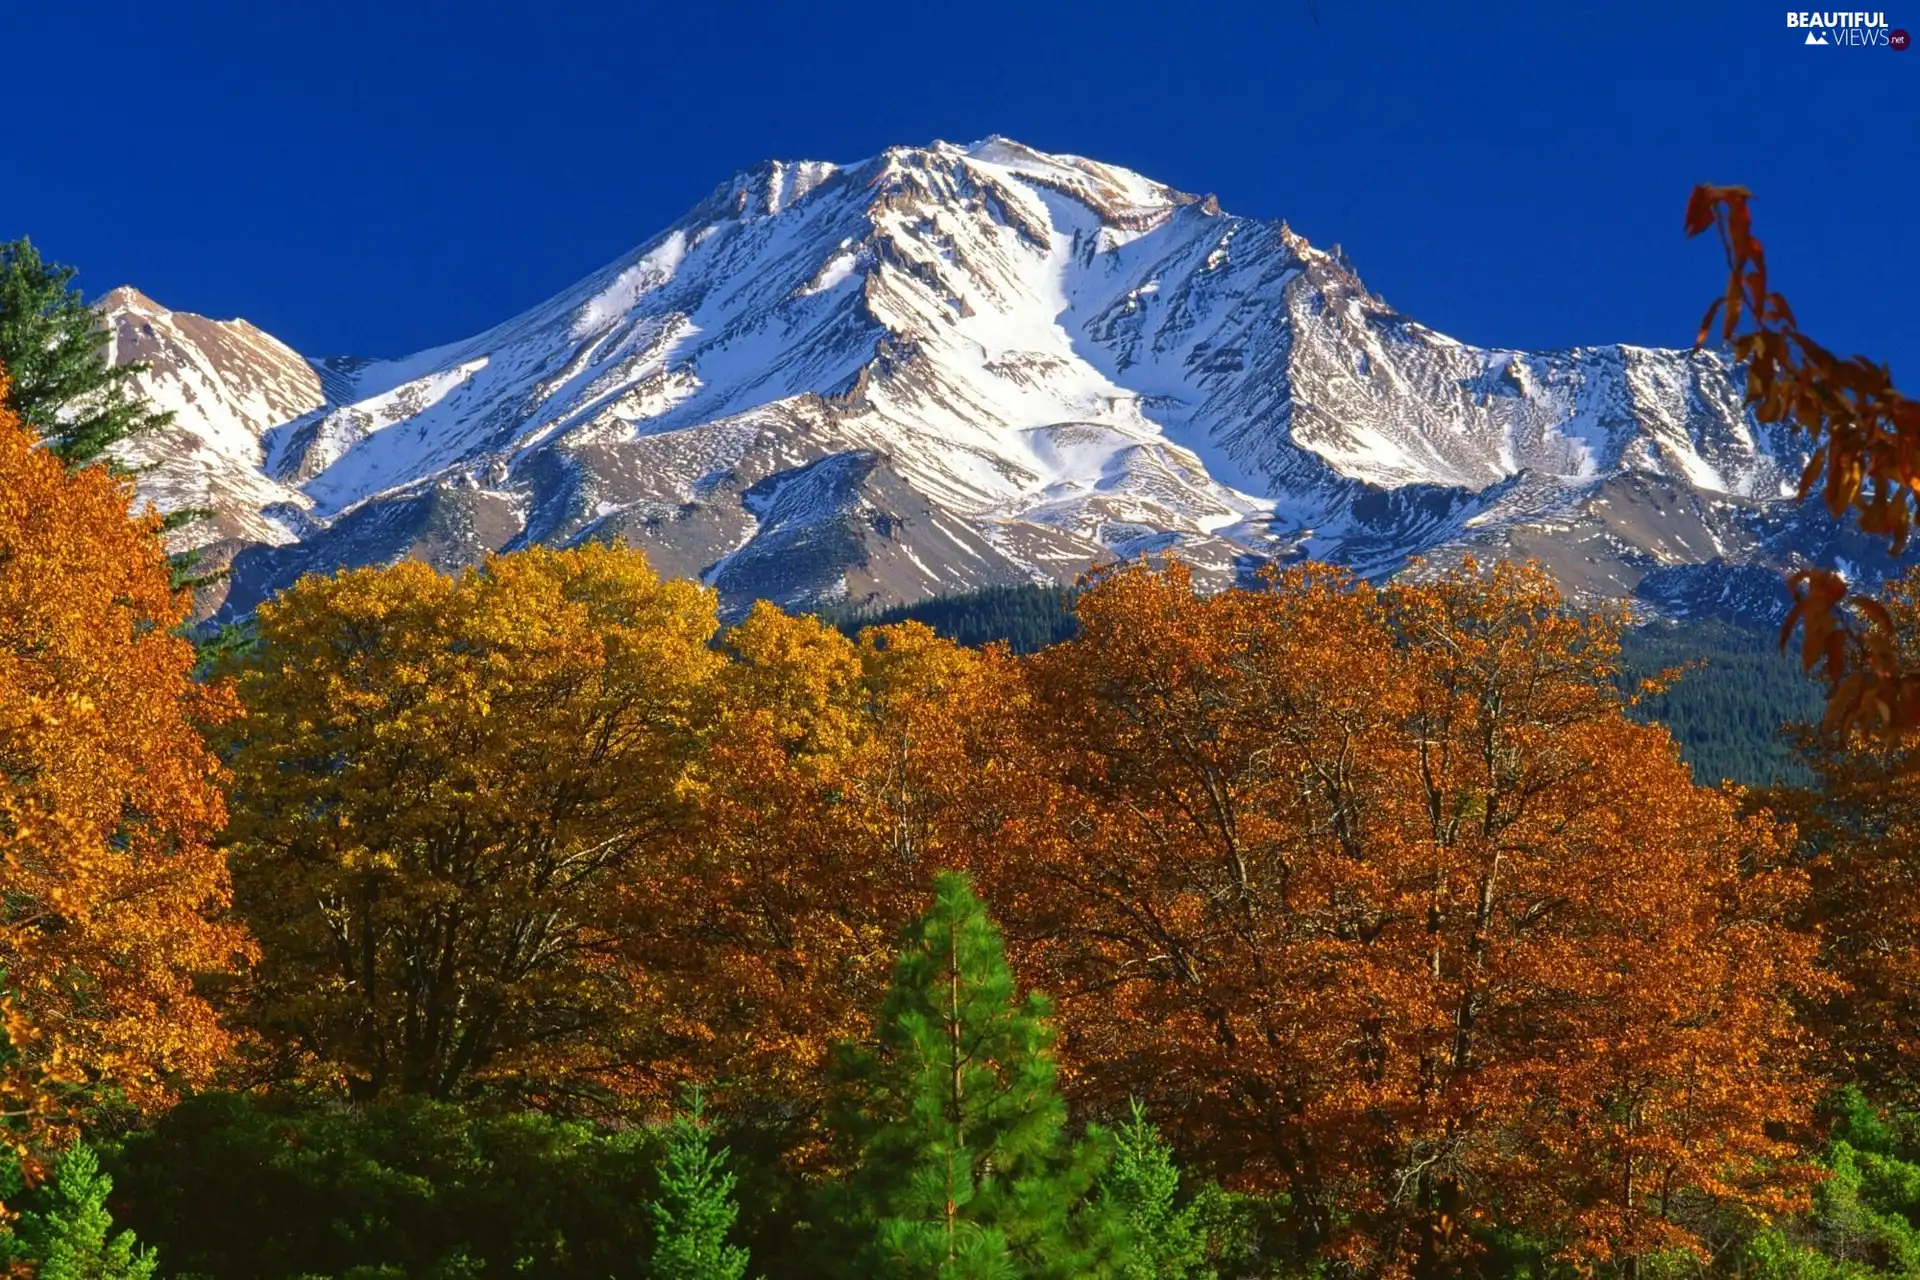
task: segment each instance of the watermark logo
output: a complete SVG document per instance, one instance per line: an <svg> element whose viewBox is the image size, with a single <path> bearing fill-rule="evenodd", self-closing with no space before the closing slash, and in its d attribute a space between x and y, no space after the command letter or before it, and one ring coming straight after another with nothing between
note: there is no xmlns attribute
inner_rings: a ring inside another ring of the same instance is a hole
<svg viewBox="0 0 1920 1280"><path fill-rule="evenodd" d="M1788 29L1805 30L1804 46L1875 48L1887 47L1902 49L1907 47L1907 32L1891 30L1883 12L1807 12L1789 11L1786 16Z"/></svg>
<svg viewBox="0 0 1920 1280"><path fill-rule="evenodd" d="M1908 49L1910 44L1910 37L1908 31L1904 29L1893 29L1888 34L1888 43L1890 48L1897 51L1904 51Z"/></svg>

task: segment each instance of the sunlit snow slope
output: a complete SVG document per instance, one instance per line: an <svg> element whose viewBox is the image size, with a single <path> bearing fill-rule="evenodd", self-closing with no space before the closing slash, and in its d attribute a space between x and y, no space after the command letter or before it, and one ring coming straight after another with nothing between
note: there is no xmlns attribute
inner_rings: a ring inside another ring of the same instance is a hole
<svg viewBox="0 0 1920 1280"><path fill-rule="evenodd" d="M1467 553L1539 557L1585 596L1642 595L1678 612L1763 589L1732 571L1792 556L1781 497L1798 465L1786 442L1757 432L1719 356L1615 346L1546 353L1478 350L1422 327L1368 292L1342 254L1124 170L995 138L974 145L895 149L858 164L770 163L731 179L670 229L546 303L481 335L399 360L303 360L252 327L171 314L128 289L105 300L119 357L149 359L148 394L182 413L172 434L141 446L157 502L218 509L199 537L222 539L234 569L222 613L241 614L304 572L416 556L450 568L519 544L624 536L669 573L702 577L735 609L750 601L899 600L995 583L1065 579L1111 556L1175 552L1220 584L1275 558L1314 554L1378 573Z"/></svg>

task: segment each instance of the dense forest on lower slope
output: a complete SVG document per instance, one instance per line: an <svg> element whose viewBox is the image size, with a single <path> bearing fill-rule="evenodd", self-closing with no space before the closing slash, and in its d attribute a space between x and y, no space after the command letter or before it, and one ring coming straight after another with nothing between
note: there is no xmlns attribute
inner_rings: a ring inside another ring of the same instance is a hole
<svg viewBox="0 0 1920 1280"><path fill-rule="evenodd" d="M1654 621L1627 632L1622 639L1623 681L1630 688L1666 670L1681 670L1664 692L1645 696L1634 710L1637 718L1664 723L1682 744L1682 753L1701 783L1730 781L1748 785L1805 782L1807 777L1780 732L1781 726L1819 719L1822 690L1802 674L1795 656L1781 651L1774 634L1716 621ZM1072 638L1078 631L1071 587L1037 585L1003 586L879 609L825 610L821 616L852 635L863 628L918 620L955 643L976 647L1004 640L1018 654L1026 654Z"/></svg>
<svg viewBox="0 0 1920 1280"><path fill-rule="evenodd" d="M818 615L851 635L866 627L891 625L907 621L922 622L944 638L973 648L1004 640L1016 654L1031 653L1075 636L1079 625L1072 611L1073 589L1056 585L993 586L979 591L934 597L908 604L883 607L824 609Z"/></svg>
<svg viewBox="0 0 1920 1280"><path fill-rule="evenodd" d="M1641 718L1664 723L1682 744L1682 753L1702 783L1730 780L1748 785L1805 784L1809 777L1780 731L1783 725L1818 722L1824 705L1820 683L1802 674L1796 654L1781 651L1775 634L1717 622L1653 622L1624 634L1621 651L1630 678L1638 681L1675 667L1683 673L1665 692L1645 696L1633 712Z"/></svg>

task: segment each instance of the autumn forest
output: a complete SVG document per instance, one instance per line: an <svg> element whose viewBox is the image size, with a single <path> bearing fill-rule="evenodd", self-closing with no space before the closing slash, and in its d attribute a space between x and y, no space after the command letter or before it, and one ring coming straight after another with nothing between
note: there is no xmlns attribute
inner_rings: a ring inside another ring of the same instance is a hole
<svg viewBox="0 0 1920 1280"><path fill-rule="evenodd" d="M6 854L6 1088L15 1269L47 1276L1304 1276L1909 1274L1920 1262L1920 1132L1915 1103L1916 796L1904 748L1802 729L1803 787L1754 790L1697 784L1666 729L1635 714L1662 681L1622 681L1622 618L1573 610L1536 569L1466 564L1376 585L1319 564L1271 571L1253 588L1198 594L1178 565L1117 565L1071 596L1071 633L1030 653L960 645L911 620L846 632L766 605L723 625L711 595L616 545L506 554L456 578L410 563L307 579L261 610L245 642L198 654L155 518L135 515L126 479L66 462L9 414L0 423L0 846ZM1920 644L1920 578L1880 602L1886 624Z"/></svg>
<svg viewBox="0 0 1920 1280"><path fill-rule="evenodd" d="M1388 582L1305 561L1208 593L1175 560L1111 563L1069 589L1000 592L880 614L722 613L710 588L662 577L620 542L514 551L450 577L414 561L305 578L218 637L190 626L196 563L167 549L168 529L102 451L143 424L88 307L20 241L1 270L0 539L0 1113L0 1267L41 1280L886 1277L1343 1278L1740 1276L1808 1280L1920 1275L1920 570L1863 598L1832 570L1801 572L1783 638L1826 693L1760 642L1705 634L1578 604L1531 564L1416 564ZM1754 414L1813 436L1803 492L1898 550L1910 526L1919 417L1874 365L1838 360L1803 335L1767 280L1740 189L1701 188L1688 227L1721 234L1730 284L1708 319L1745 362Z"/></svg>

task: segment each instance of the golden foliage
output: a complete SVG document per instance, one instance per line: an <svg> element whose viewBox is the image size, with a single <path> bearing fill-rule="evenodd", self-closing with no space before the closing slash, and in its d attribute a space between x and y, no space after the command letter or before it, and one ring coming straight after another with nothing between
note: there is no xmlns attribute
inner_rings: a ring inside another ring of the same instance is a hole
<svg viewBox="0 0 1920 1280"><path fill-rule="evenodd" d="M5 407L5 375L0 372L0 850L5 904L0 950L7 1005L6 1109L27 1142L64 1123L63 1097L112 1090L145 1107L167 1100L178 1085L206 1079L228 1048L228 1037L193 987L195 974L228 970L249 948L241 930L215 920L230 896L225 861L210 840L225 820L217 763L199 733L230 714L227 691L192 683L193 651L176 632L187 603L172 590L156 517L131 516L132 484L97 466L70 474Z"/></svg>
<svg viewBox="0 0 1920 1280"><path fill-rule="evenodd" d="M245 716L231 732L236 814L228 835L240 905L266 950L249 1016L279 1049L340 1072L356 1096L466 1096L489 1086L550 1098L582 1090L635 1091L654 1081L638 1039L654 1014L650 994L620 958L623 919L643 898L646 873L675 828L695 696L719 661L706 644L715 628L711 594L685 583L659 581L636 551L592 547L501 556L453 580L415 562L304 580L260 612L258 651L237 669Z"/></svg>
<svg viewBox="0 0 1920 1280"><path fill-rule="evenodd" d="M640 958L684 1013L677 1049L692 1068L789 1105L812 1100L821 1086L820 1068L833 1041L862 1033L887 979L891 946L938 869L963 865L981 823L981 770L971 726L1011 667L1004 655L964 651L916 623L867 631L857 643L811 618L794 618L762 604L724 638L729 661L715 682L707 727L688 782L699 808L672 876L660 885L654 913L640 933Z"/></svg>
<svg viewBox="0 0 1920 1280"><path fill-rule="evenodd" d="M262 646L241 670L233 847L242 903L268 953L251 1016L273 1041L369 1095L523 1087L549 1102L585 1088L633 1093L690 1073L776 1110L803 1161L829 1046L867 1033L894 940L940 868L969 867L1004 925L1024 981L1058 996L1071 1086L1097 1112L1146 1098L1205 1172L1286 1191L1311 1243L1378 1276L1454 1265L1496 1217L1591 1263L1699 1247L1717 1216L1790 1209L1805 1192L1788 1137L1807 1121L1812 1085L1792 1001L1823 996L1810 938L1787 927L1807 889L1781 826L1738 813L1739 796L1695 787L1665 731L1629 721L1617 689L1619 620L1575 615L1536 569L1467 567L1382 588L1312 564L1273 573L1261 588L1200 596L1180 566L1107 571L1080 597L1081 638L1029 658L960 649L915 624L867 631L857 640L763 604L719 638L706 594L655 580L634 552L602 548L501 557L455 581L410 564L305 582L262 613Z"/></svg>

